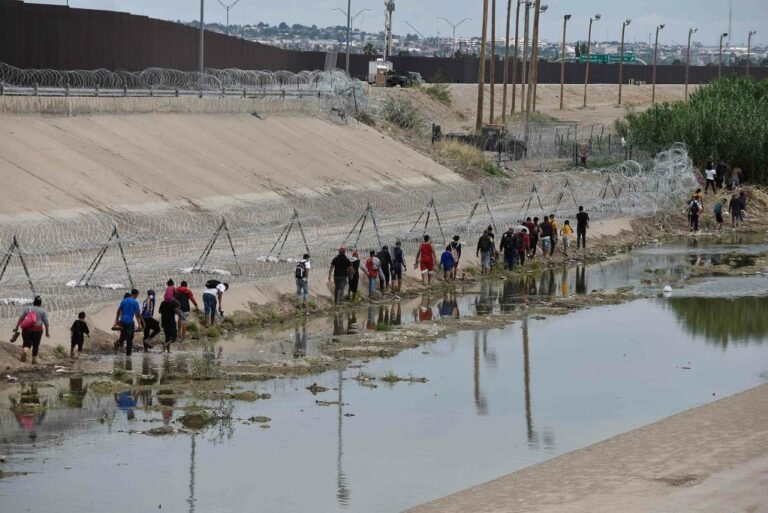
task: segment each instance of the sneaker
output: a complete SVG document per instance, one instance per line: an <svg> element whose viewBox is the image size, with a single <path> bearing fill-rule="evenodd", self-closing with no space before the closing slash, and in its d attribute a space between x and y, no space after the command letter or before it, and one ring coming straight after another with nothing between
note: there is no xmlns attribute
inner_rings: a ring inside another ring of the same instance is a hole
<svg viewBox="0 0 768 513"><path fill-rule="evenodd" d="M19 331L15 331L10 339L10 342L13 343L18 339L21 333Z"/></svg>

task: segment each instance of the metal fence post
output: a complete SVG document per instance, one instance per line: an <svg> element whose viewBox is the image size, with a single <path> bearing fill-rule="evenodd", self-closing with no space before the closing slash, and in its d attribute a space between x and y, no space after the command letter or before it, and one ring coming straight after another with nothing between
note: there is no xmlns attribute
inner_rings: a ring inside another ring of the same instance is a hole
<svg viewBox="0 0 768 513"><path fill-rule="evenodd" d="M100 96L100 89L98 83L95 87L95 96L98 97Z"/></svg>

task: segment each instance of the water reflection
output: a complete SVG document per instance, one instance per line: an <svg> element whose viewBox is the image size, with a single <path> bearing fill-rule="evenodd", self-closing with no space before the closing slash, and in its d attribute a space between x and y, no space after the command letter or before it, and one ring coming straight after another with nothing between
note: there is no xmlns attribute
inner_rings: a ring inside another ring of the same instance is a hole
<svg viewBox="0 0 768 513"><path fill-rule="evenodd" d="M11 397L11 409L18 424L27 434L29 438L33 440L37 438L37 428L42 425L45 420L48 409L48 405L47 400L41 398L37 384L33 383L31 384L22 384L19 393L18 397Z"/></svg>
<svg viewBox="0 0 768 513"><path fill-rule="evenodd" d="M707 341L725 348L731 343L755 342L761 344L768 335L768 317L765 313L768 308L768 297L709 298L705 297L675 297L667 299L666 304L675 314L681 325L691 334L704 337Z"/></svg>

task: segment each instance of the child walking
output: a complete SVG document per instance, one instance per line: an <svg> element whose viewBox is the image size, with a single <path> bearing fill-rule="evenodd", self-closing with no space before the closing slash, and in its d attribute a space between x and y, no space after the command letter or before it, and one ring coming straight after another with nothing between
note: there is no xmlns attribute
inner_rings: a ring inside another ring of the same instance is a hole
<svg viewBox="0 0 768 513"><path fill-rule="evenodd" d="M450 244L449 244L441 255L440 264L443 270L443 277L446 282L451 280L452 278L454 266L454 260Z"/></svg>
<svg viewBox="0 0 768 513"><path fill-rule="evenodd" d="M86 335L90 338L90 333L88 325L85 321L86 316L85 312L79 312L77 321L76 319L70 329L71 333L71 346L70 357L78 359L83 349L84 339ZM77 353L75 356L75 348L77 348Z"/></svg>

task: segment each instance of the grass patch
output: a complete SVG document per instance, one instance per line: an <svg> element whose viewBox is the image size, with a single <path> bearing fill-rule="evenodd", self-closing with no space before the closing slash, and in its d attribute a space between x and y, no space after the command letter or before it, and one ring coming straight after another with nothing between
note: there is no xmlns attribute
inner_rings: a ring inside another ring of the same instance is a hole
<svg viewBox="0 0 768 513"><path fill-rule="evenodd" d="M190 333L198 333L200 329L198 323L194 321L189 321L187 324L187 331Z"/></svg>
<svg viewBox="0 0 768 513"><path fill-rule="evenodd" d="M208 328L206 333L209 338L217 338L221 337L222 333L222 332L219 327L212 326Z"/></svg>
<svg viewBox="0 0 768 513"><path fill-rule="evenodd" d="M530 112L528 119L529 123L549 123L558 122L557 118L540 112ZM507 123L522 123L526 120L524 112L518 112L511 115L507 115Z"/></svg>
<svg viewBox="0 0 768 513"><path fill-rule="evenodd" d="M487 175L496 176L502 176L503 174L497 166L486 158L484 152L480 149L474 146L455 140L445 140L439 142L436 146L438 150L441 154L454 162L463 174L471 176L483 176Z"/></svg>
<svg viewBox="0 0 768 513"><path fill-rule="evenodd" d="M451 95L450 90L447 84L434 84L422 90L426 93L426 94L436 101L446 106L452 106L452 99Z"/></svg>
<svg viewBox="0 0 768 513"><path fill-rule="evenodd" d="M376 331L387 332L391 330L391 326L389 324L382 322L380 322L376 324Z"/></svg>
<svg viewBox="0 0 768 513"><path fill-rule="evenodd" d="M63 345L59 344L54 348L53 352L54 354L57 358L64 358L68 356L68 355L67 351Z"/></svg>

